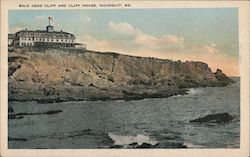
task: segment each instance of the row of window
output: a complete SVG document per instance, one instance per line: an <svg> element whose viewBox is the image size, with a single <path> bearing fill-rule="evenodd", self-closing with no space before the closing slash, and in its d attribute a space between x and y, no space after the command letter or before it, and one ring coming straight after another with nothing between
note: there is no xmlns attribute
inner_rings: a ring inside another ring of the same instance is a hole
<svg viewBox="0 0 250 157"><path fill-rule="evenodd" d="M40 38L35 38L35 41L50 41L54 42L52 41L61 42L74 42L74 40L72 39L54 39ZM28 41L32 41L32 38L20 38L25 41L27 40Z"/></svg>
<svg viewBox="0 0 250 157"><path fill-rule="evenodd" d="M22 46L32 46L32 43L21 43Z"/></svg>
<svg viewBox="0 0 250 157"><path fill-rule="evenodd" d="M27 40L31 41L33 39L31 38L20 38L23 40Z"/></svg>
<svg viewBox="0 0 250 157"><path fill-rule="evenodd" d="M31 35L40 36L51 36L56 37L61 36L68 37L72 37L74 36L70 34L58 33L20 33L21 37L22 35L26 35L33 36Z"/></svg>

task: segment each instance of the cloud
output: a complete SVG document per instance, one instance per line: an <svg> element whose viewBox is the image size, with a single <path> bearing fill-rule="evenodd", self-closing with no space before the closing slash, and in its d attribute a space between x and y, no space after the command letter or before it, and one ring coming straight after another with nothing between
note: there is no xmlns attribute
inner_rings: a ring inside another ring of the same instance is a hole
<svg viewBox="0 0 250 157"><path fill-rule="evenodd" d="M141 31L137 30L131 25L125 22L118 23L110 22L109 21L109 26L111 30L117 33L120 33L130 35L135 35Z"/></svg>
<svg viewBox="0 0 250 157"><path fill-rule="evenodd" d="M135 39L135 43L147 47L154 49L166 49L164 50L170 49L172 50L174 48L182 48L184 45L184 38L175 36L176 35L164 35L160 37L151 36L147 34L138 34Z"/></svg>
<svg viewBox="0 0 250 157"><path fill-rule="evenodd" d="M135 38L133 40L135 45L139 46L143 46L152 49L166 49L181 48L184 46L184 38L173 35L168 35L166 34L159 37L153 36L146 33L145 33L139 29L125 22L116 23L112 22L110 22L109 25L110 28L113 32L122 34L131 35Z"/></svg>
<svg viewBox="0 0 250 157"><path fill-rule="evenodd" d="M208 44L200 46L194 46L196 45L190 47L189 51L195 53L210 54L216 54L220 53L220 51L217 46L216 44L212 43L210 44Z"/></svg>
<svg viewBox="0 0 250 157"><path fill-rule="evenodd" d="M219 52L220 51L215 48L215 47L208 45L204 45L203 47L206 53L213 54L214 54Z"/></svg>
<svg viewBox="0 0 250 157"><path fill-rule="evenodd" d="M83 43L87 43L87 49L91 50L102 51L102 52L111 51L119 52L119 53L124 51L124 47L122 43L118 41L109 40L105 39L99 39L94 37L90 35L85 35L80 39L78 40L83 41L85 42Z"/></svg>

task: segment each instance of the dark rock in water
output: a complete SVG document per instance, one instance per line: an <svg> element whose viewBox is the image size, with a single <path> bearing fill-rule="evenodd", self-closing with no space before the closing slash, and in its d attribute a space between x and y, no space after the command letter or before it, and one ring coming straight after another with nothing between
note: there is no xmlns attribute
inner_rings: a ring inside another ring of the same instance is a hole
<svg viewBox="0 0 250 157"><path fill-rule="evenodd" d="M159 148L159 143L158 143L154 145L147 143L143 143L140 145L138 145L134 148Z"/></svg>
<svg viewBox="0 0 250 157"><path fill-rule="evenodd" d="M162 144L164 145L162 145L158 147L165 148L189 148L187 146L182 143L171 142L167 142L167 143Z"/></svg>
<svg viewBox="0 0 250 157"><path fill-rule="evenodd" d="M49 111L42 114L54 114L62 112L62 110L51 110L53 111Z"/></svg>
<svg viewBox="0 0 250 157"><path fill-rule="evenodd" d="M187 146L182 144L179 148L189 148Z"/></svg>
<svg viewBox="0 0 250 157"><path fill-rule="evenodd" d="M148 143L141 143L143 144L136 147L137 148L152 148L154 146Z"/></svg>
<svg viewBox="0 0 250 157"><path fill-rule="evenodd" d="M233 116L232 116L227 113L220 113L218 114L208 115L204 117L189 121L191 122L195 122L202 123L206 122L213 123L225 123L230 122L233 118Z"/></svg>
<svg viewBox="0 0 250 157"><path fill-rule="evenodd" d="M23 116L19 116L15 114L8 114L8 119L19 119L23 118Z"/></svg>
<svg viewBox="0 0 250 157"><path fill-rule="evenodd" d="M76 132L72 132L66 133L69 135L66 137L74 137L88 135L94 135L93 130L91 129L83 129L85 130L74 131Z"/></svg>
<svg viewBox="0 0 250 157"><path fill-rule="evenodd" d="M10 106L8 106L8 113L13 113L14 111L14 109Z"/></svg>
<svg viewBox="0 0 250 157"><path fill-rule="evenodd" d="M25 138L18 138L8 137L8 141L27 141L27 139Z"/></svg>
<svg viewBox="0 0 250 157"><path fill-rule="evenodd" d="M134 143L132 143L128 145L134 147L138 146L138 143L136 142L132 142Z"/></svg>
<svg viewBox="0 0 250 157"><path fill-rule="evenodd" d="M14 115L37 115L50 114L48 115L53 114L54 114L62 112L62 110L50 110L52 111L42 112L33 113L29 113L23 112L25 113L18 113Z"/></svg>
<svg viewBox="0 0 250 157"><path fill-rule="evenodd" d="M113 145L109 148L123 148L123 146L121 145Z"/></svg>

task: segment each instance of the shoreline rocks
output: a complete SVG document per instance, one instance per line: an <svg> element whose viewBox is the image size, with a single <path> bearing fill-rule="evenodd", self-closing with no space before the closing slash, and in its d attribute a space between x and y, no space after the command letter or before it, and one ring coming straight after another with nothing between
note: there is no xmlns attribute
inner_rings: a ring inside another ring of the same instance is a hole
<svg viewBox="0 0 250 157"><path fill-rule="evenodd" d="M185 88L216 86L224 86L232 82L219 68L214 74L207 64L201 62L189 61L184 62L153 58L143 57L139 57L124 55L109 52L105 53L89 51L77 55L63 53L59 50L48 50L44 52L27 51L29 50L22 51L15 49L9 53L9 66L8 89L9 101L36 101L40 103L48 103L68 101L82 101L87 100L91 101L102 100L137 100L147 98L161 98L181 94L186 94Z"/></svg>

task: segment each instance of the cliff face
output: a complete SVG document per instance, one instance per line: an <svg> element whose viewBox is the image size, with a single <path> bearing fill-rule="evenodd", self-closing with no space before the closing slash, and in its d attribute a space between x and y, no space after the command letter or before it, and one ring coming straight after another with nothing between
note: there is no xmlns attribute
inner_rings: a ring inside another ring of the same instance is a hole
<svg viewBox="0 0 250 157"><path fill-rule="evenodd" d="M188 87L213 86L221 86L226 85L232 81L220 70L215 73L213 73L206 63L198 62L184 62L158 59L154 58L147 58L122 55L114 53L87 52L78 54L74 53L69 55L64 52L59 52L56 50L48 50L45 52L28 52L24 50L15 50L9 53L9 100L54 100L58 101L77 100L117 99L138 99L146 97L165 97L184 92L179 88Z"/></svg>

